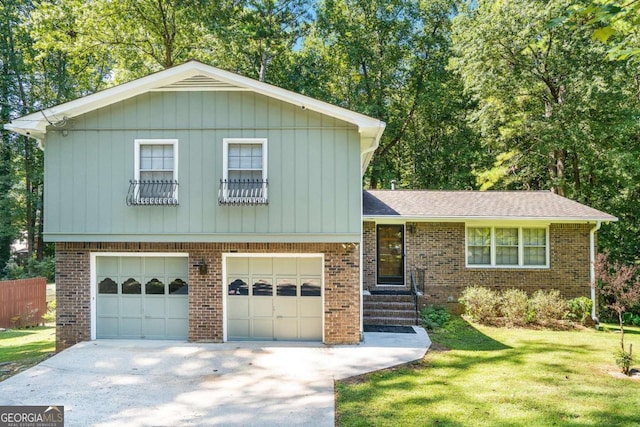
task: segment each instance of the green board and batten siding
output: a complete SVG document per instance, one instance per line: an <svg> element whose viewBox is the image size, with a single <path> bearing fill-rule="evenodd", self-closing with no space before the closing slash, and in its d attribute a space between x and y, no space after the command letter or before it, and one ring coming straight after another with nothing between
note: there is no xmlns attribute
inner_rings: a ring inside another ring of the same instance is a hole
<svg viewBox="0 0 640 427"><path fill-rule="evenodd" d="M359 241L361 192L360 181L360 140L357 126L252 92L185 91L181 92L150 92L72 119L63 132L54 128L48 129L45 162L46 183L45 201L47 216L45 235L48 241L253 241ZM223 175L222 138L255 137L268 139L268 185L269 204L265 206L219 206L217 201L219 182ZM125 202L130 179L134 179L134 139L178 139L178 155L179 207L128 207Z"/></svg>

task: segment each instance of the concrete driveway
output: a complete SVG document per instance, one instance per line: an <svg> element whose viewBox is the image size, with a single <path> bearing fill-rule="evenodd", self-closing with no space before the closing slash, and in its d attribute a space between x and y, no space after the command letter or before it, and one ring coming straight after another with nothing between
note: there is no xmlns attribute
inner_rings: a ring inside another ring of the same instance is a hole
<svg viewBox="0 0 640 427"><path fill-rule="evenodd" d="M237 342L218 344L189 343L172 341L152 341L102 340L80 343L54 356L40 364L0 383L0 405L64 405L66 426L197 426L230 425L283 426L297 425L334 426L334 380L341 379L422 358L431 343L424 329L414 327L417 334L365 333L365 342L356 346L326 346L315 343Z"/></svg>

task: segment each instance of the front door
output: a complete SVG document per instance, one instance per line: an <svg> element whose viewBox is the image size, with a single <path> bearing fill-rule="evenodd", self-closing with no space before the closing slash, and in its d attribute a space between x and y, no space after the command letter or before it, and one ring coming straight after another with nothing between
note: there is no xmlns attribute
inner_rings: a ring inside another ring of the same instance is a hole
<svg viewBox="0 0 640 427"><path fill-rule="evenodd" d="M403 246L404 238L404 225L393 225L379 224L377 227L377 283L380 285L404 285L404 250Z"/></svg>

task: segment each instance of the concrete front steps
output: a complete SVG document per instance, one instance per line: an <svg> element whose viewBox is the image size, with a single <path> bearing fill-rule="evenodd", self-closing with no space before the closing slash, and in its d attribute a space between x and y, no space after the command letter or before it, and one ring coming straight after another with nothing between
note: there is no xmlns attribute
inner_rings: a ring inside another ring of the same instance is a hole
<svg viewBox="0 0 640 427"><path fill-rule="evenodd" d="M413 295L372 295L367 292L363 297L363 321L365 325L392 325L405 326L418 324L415 309Z"/></svg>

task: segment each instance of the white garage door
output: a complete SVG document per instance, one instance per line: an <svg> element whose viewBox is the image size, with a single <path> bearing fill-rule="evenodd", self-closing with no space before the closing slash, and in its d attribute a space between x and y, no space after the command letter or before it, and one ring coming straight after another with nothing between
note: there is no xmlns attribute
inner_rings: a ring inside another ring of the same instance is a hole
<svg viewBox="0 0 640 427"><path fill-rule="evenodd" d="M184 257L129 257L105 256L96 258L97 299L96 304L96 338L188 339L188 259Z"/></svg>
<svg viewBox="0 0 640 427"><path fill-rule="evenodd" d="M322 257L228 257L226 262L227 316L228 339L235 340L257 339L266 340L322 340Z"/></svg>

